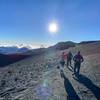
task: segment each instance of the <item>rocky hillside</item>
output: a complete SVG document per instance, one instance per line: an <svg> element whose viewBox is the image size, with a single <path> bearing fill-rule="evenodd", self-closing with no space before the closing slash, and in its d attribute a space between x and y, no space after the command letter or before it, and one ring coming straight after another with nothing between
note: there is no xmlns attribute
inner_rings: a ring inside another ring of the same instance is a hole
<svg viewBox="0 0 100 100"><path fill-rule="evenodd" d="M49 52L47 52L47 51L38 55L32 56L23 60L5 67L6 68L0 68L0 100L99 100L100 96L100 60L99 62L100 56L100 43L98 42L92 42L94 43L81 44L74 46L76 47L71 47L67 49L63 50L58 50L56 51L52 50ZM68 51L72 51L73 55L78 51L79 50L81 51L83 55L85 60L81 68L81 73L80 77L73 77L72 72L73 74L73 69L69 67L68 69L65 65L64 72L64 77L61 78L59 69L57 69L57 66L59 66L59 63L61 52L65 51L67 53Z"/></svg>
<svg viewBox="0 0 100 100"><path fill-rule="evenodd" d="M16 62L29 57L31 55L21 54L0 54L0 67L4 67L8 65Z"/></svg>
<svg viewBox="0 0 100 100"><path fill-rule="evenodd" d="M71 41L66 41L68 42L60 42L55 45L48 48L49 49L62 50L63 50L67 49L71 47L75 47L76 43Z"/></svg>

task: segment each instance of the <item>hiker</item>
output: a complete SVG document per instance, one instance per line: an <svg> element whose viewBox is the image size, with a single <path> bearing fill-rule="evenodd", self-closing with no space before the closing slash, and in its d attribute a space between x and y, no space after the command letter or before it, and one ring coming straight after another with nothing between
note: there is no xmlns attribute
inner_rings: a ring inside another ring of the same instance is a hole
<svg viewBox="0 0 100 100"><path fill-rule="evenodd" d="M64 68L66 56L65 52L62 52L60 63L61 64L60 69L60 73L62 78Z"/></svg>
<svg viewBox="0 0 100 100"><path fill-rule="evenodd" d="M70 50L69 53L67 55L67 67L70 66L72 67L72 63L71 63L73 56Z"/></svg>
<svg viewBox="0 0 100 100"><path fill-rule="evenodd" d="M64 68L66 56L65 52L62 52L60 63L62 68Z"/></svg>
<svg viewBox="0 0 100 100"><path fill-rule="evenodd" d="M74 74L72 75L79 75L81 64L84 60L82 54L81 56L80 51L78 51L78 52L74 57L73 59L74 63Z"/></svg>

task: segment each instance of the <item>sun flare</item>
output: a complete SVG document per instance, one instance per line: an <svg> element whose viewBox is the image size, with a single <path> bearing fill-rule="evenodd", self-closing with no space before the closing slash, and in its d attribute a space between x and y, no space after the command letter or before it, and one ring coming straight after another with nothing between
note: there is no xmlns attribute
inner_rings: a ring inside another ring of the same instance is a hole
<svg viewBox="0 0 100 100"><path fill-rule="evenodd" d="M53 34L55 34L58 30L58 25L55 23L50 23L49 26L49 32Z"/></svg>

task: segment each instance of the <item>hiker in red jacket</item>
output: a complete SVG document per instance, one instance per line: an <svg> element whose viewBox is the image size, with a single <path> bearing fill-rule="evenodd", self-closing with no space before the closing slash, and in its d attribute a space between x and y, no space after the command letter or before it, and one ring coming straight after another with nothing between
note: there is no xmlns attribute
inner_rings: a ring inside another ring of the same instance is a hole
<svg viewBox="0 0 100 100"><path fill-rule="evenodd" d="M65 52L62 52L60 63L61 64L60 68L60 72L62 78L63 76L63 72L65 64L66 55Z"/></svg>
<svg viewBox="0 0 100 100"><path fill-rule="evenodd" d="M62 52L60 63L63 68L64 68L66 58L67 54L66 56L65 52Z"/></svg>
<svg viewBox="0 0 100 100"><path fill-rule="evenodd" d="M81 56L80 51L78 51L78 53L74 56L73 61L74 59L74 74L72 75L76 74L74 75L79 75L81 64L84 60L82 54Z"/></svg>

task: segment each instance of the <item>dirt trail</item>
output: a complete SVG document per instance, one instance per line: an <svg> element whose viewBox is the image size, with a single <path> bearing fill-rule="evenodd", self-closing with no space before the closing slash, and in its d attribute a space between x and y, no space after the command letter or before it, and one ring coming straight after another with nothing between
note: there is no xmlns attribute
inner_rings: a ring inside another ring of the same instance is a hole
<svg viewBox="0 0 100 100"><path fill-rule="evenodd" d="M37 91L37 95L38 95L40 100L99 100L100 96L100 89L99 87L95 85L95 80L94 82L89 78L94 77L89 74L89 75L83 72L85 72L85 68L86 67L81 68L82 72L82 74L81 75L77 77L73 77L72 72L73 74L73 70L71 68L67 68L65 65L64 72L64 77L62 78L61 79L60 70L55 68L55 69L50 70L44 73L42 82L41 83L39 86L38 90ZM86 64L88 64L89 67L89 63L88 63L84 63L84 67L85 65Z"/></svg>
<svg viewBox="0 0 100 100"><path fill-rule="evenodd" d="M4 79L0 81L5 88L0 87L0 100L99 100L100 96L100 82L99 61L94 60L95 59L97 59L97 55L96 58L95 56L91 57L92 58L94 57L93 61L91 62L91 61L90 57L86 57L84 58L85 60L81 68L81 75L78 77L73 77L72 72L73 74L73 69L65 67L64 70L64 77L61 78L60 71L57 67L59 64L59 57L55 56L58 54L52 53L48 54L42 55L34 59L33 57L11 65L4 69L1 69L0 75L0 79ZM100 57L99 55L98 59ZM95 61L95 63L93 62L94 61Z"/></svg>

